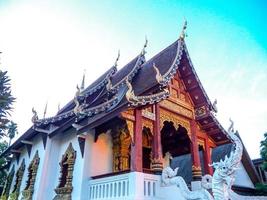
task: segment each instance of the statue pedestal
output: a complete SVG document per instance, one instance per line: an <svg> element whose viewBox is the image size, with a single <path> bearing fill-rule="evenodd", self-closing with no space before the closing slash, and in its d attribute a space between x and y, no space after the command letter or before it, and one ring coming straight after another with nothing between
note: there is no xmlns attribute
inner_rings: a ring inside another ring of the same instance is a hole
<svg viewBox="0 0 267 200"><path fill-rule="evenodd" d="M202 181L192 181L191 184L191 190L194 191L202 189L201 182Z"/></svg>

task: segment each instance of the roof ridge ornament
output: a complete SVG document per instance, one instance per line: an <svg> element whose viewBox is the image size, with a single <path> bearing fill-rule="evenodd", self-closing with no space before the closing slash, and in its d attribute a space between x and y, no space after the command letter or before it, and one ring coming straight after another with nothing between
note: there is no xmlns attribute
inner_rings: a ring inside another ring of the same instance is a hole
<svg viewBox="0 0 267 200"><path fill-rule="evenodd" d="M58 104L58 114L61 109L60 106L60 101Z"/></svg>
<svg viewBox="0 0 267 200"><path fill-rule="evenodd" d="M146 49L148 42L147 36L145 36L145 43L141 52L141 55L145 55L146 53Z"/></svg>
<svg viewBox="0 0 267 200"><path fill-rule="evenodd" d="M135 106L139 106L149 104L153 104L167 98L169 96L169 92L167 88L163 89L163 91L153 94L141 96L136 96L133 89L132 85L129 81L127 76L126 82L126 86L127 84L128 89L125 95L127 100L130 104L128 105Z"/></svg>
<svg viewBox="0 0 267 200"><path fill-rule="evenodd" d="M45 117L47 112L48 102L47 100L44 110L43 117L44 119Z"/></svg>
<svg viewBox="0 0 267 200"><path fill-rule="evenodd" d="M107 81L106 88L107 91L112 91L113 90L113 86L111 81L111 77L109 77Z"/></svg>
<svg viewBox="0 0 267 200"><path fill-rule="evenodd" d="M118 54L114 64L114 67L117 67L118 66L118 62L120 57L120 50L118 50Z"/></svg>
<svg viewBox="0 0 267 200"><path fill-rule="evenodd" d="M73 109L74 114L77 116L81 114L83 114L83 110L82 105L81 106L79 101L78 99L80 95L81 97L81 92L79 87L78 85L76 86L77 90L75 94L74 99L75 107Z"/></svg>
<svg viewBox="0 0 267 200"><path fill-rule="evenodd" d="M153 67L156 73L156 79L159 84L162 84L164 82L164 78L157 67L156 67L155 63L153 63Z"/></svg>
<svg viewBox="0 0 267 200"><path fill-rule="evenodd" d="M33 106L32 111L33 115L31 121L33 122L31 123L36 123L38 120L38 115L35 109L34 108Z"/></svg>
<svg viewBox="0 0 267 200"><path fill-rule="evenodd" d="M233 133L234 131L234 121L230 118L229 117L230 125L227 132L229 133Z"/></svg>
<svg viewBox="0 0 267 200"><path fill-rule="evenodd" d="M185 38L186 36L187 38L187 35L185 31L186 31L187 25L187 21L188 20L184 19L184 24L180 35L179 39L184 40Z"/></svg>
<svg viewBox="0 0 267 200"><path fill-rule="evenodd" d="M137 97L136 97L132 86L128 79L128 76L126 79L126 84L128 88L128 89L125 95L127 100L130 102L133 101L138 101Z"/></svg>
<svg viewBox="0 0 267 200"><path fill-rule="evenodd" d="M84 69L83 76L80 88L82 92L85 88L85 77L86 69Z"/></svg>

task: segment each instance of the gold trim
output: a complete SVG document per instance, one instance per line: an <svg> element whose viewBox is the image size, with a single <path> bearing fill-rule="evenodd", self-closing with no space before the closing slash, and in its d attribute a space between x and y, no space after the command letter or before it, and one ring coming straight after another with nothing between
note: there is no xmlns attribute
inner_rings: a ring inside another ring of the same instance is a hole
<svg viewBox="0 0 267 200"><path fill-rule="evenodd" d="M171 121L173 122L176 129L177 129L179 125L183 126L187 131L189 136L191 135L190 122L180 117L175 114L170 112L163 109L160 109L160 125L162 130L164 121Z"/></svg>
<svg viewBox="0 0 267 200"><path fill-rule="evenodd" d="M72 144L73 143L70 143L66 151L62 157L61 161L59 164L61 169L60 170L60 174L59 183L55 190L56 194L56 196L52 199L55 200L62 200L60 199L68 200L72 200L71 195L73 188L72 183L74 167L75 162L76 158L76 152L73 147ZM67 164L67 172L68 173L64 174L64 165ZM62 184L63 176L65 175L66 181L63 186Z"/></svg>
<svg viewBox="0 0 267 200"><path fill-rule="evenodd" d="M23 160L17 172L16 171L16 176L15 185L12 192L9 196L9 200L17 200L19 196L20 189L23 176L25 169L25 161L23 158Z"/></svg>
<svg viewBox="0 0 267 200"><path fill-rule="evenodd" d="M27 180L25 189L22 192L22 199L25 200L31 200L34 192L34 186L36 178L38 168L40 159L38 152L37 150L28 168L28 180Z"/></svg>
<svg viewBox="0 0 267 200"><path fill-rule="evenodd" d="M173 101L168 100L164 100L160 102L160 104L161 106L173 111L174 112L178 113L185 116L186 117L193 119L194 115L193 116L193 111L190 110L178 104L171 102Z"/></svg>

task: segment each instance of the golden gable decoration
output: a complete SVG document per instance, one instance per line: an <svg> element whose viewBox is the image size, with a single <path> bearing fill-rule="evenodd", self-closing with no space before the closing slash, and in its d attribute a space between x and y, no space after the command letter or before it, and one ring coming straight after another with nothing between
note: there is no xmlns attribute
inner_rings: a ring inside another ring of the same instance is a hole
<svg viewBox="0 0 267 200"><path fill-rule="evenodd" d="M17 172L16 173L16 178L14 187L12 192L9 197L9 200L18 200L20 189L21 184L23 176L25 169L25 161L24 158Z"/></svg>
<svg viewBox="0 0 267 200"><path fill-rule="evenodd" d="M22 192L22 200L32 200L32 198L34 191L34 186L36 178L38 168L40 159L38 152L37 150L28 168L28 180L27 180L25 189Z"/></svg>
<svg viewBox="0 0 267 200"><path fill-rule="evenodd" d="M56 196L52 199L55 200L72 200L71 195L73 188L72 183L74 167L75 162L76 158L76 152L73 148L72 143L70 143L65 153L62 157L61 161L59 164L61 169L60 170L60 174L59 183L56 189L55 188Z"/></svg>

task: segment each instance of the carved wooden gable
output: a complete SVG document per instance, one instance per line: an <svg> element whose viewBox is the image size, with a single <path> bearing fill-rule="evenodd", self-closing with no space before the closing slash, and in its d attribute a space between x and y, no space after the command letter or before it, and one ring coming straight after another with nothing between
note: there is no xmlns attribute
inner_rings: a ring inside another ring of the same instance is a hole
<svg viewBox="0 0 267 200"><path fill-rule="evenodd" d="M25 161L24 158L19 168L16 173L16 175L15 184L12 192L9 197L10 200L17 200L19 196L20 188L23 176L25 169Z"/></svg>
<svg viewBox="0 0 267 200"><path fill-rule="evenodd" d="M62 157L60 164L59 162L60 168L60 172L59 183L56 189L55 188L56 195L54 198L54 200L71 200L71 195L73 188L72 183L74 167L75 162L76 158L76 152L73 147L72 144L73 143L70 143L65 153Z"/></svg>
<svg viewBox="0 0 267 200"><path fill-rule="evenodd" d="M34 186L36 178L38 168L40 159L39 156L38 152L37 150L30 164L28 167L28 178L26 184L26 186L22 193L22 199L25 200L31 200L34 192Z"/></svg>

